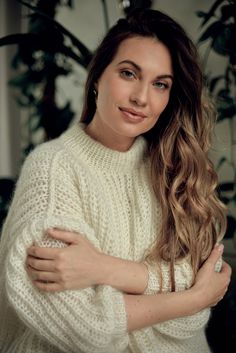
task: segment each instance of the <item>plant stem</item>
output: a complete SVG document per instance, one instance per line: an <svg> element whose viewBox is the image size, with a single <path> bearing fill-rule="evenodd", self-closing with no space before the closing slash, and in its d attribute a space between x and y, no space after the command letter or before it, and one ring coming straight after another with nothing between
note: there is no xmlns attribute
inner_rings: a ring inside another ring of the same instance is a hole
<svg viewBox="0 0 236 353"><path fill-rule="evenodd" d="M101 0L103 8L104 19L106 31L108 31L109 27L109 23L108 12L107 7L106 0Z"/></svg>

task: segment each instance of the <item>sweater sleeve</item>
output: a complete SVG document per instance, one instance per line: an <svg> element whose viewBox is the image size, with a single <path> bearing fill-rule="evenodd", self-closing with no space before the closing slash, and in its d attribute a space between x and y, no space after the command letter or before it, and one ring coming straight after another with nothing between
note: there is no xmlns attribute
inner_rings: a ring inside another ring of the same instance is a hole
<svg viewBox="0 0 236 353"><path fill-rule="evenodd" d="M184 339L192 337L196 334L198 330L202 330L206 325L209 319L210 315L210 309L208 308L202 310L194 315L178 318L160 323L153 326L153 330L171 337L178 339ZM152 263L146 263L148 268L149 276L148 285L145 294L155 294L161 291L166 293L171 291L170 285L169 264L163 260L162 263L158 266ZM187 258L175 263L175 269L174 267L176 286L176 291L182 291L187 289L191 287L192 283L192 277L193 275L192 268Z"/></svg>
<svg viewBox="0 0 236 353"><path fill-rule="evenodd" d="M6 249L7 257L5 262L6 290L9 302L21 320L33 331L66 353L92 352L122 352L128 344L127 323L124 301L122 293L108 286L102 286L92 287L81 290L71 290L55 293L48 293L40 291L32 285L25 270L26 250L34 241L40 242L43 238L46 230L50 227L58 227L63 229L82 233L99 248L99 242L92 228L82 219L80 193L73 180L71 167L69 161L60 162L60 150L52 153L46 146L41 146L28 157L24 164L2 235Z"/></svg>

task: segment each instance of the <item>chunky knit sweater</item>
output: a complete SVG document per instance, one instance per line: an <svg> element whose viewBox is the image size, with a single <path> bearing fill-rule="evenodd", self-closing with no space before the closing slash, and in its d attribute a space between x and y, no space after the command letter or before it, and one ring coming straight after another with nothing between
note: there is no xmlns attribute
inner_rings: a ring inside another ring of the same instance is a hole
<svg viewBox="0 0 236 353"><path fill-rule="evenodd" d="M205 337L204 329L209 317L209 310L204 310L195 315L164 322L129 334L123 296L121 292L109 286L103 285L80 290L71 290L55 293L42 292L33 286L25 270L26 248L36 241L48 246L60 246L60 244L45 236L45 230L52 226L81 233L105 253L134 261L142 261L146 252L154 242L160 228L161 216L160 208L152 190L149 178L150 163L146 152L147 146L143 137L137 138L128 152L120 152L108 149L88 136L84 130L84 125L76 123L55 140L41 144L28 156L22 168L8 215L3 228L0 251L0 353L121 353L210 353ZM192 272L188 260L175 264L175 273L178 290L183 290L191 286ZM160 279L155 267L150 266L150 274L146 294L156 293L160 288ZM162 263L163 281L163 290L169 291L168 264Z"/></svg>

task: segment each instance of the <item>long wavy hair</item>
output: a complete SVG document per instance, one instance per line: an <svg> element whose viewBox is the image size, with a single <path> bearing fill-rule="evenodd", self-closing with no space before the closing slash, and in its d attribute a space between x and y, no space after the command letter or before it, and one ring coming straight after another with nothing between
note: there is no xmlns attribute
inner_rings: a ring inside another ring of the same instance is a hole
<svg viewBox="0 0 236 353"><path fill-rule="evenodd" d="M85 90L85 98L82 112L81 121L87 124L92 120L96 110L96 98L94 94L94 86L106 68L110 64L117 52L119 45L126 39L138 36L156 38L168 48L171 54L174 74L174 80L168 104L153 128L144 135L148 143L151 163L151 179L153 188L162 210L162 225L153 247L150 251L148 258L159 263L163 260L170 264L171 289L175 291L174 264L189 255L193 270L193 280L200 266L209 255L215 243L223 237L226 226L225 207L218 198L216 190L218 181L212 164L208 157L208 152L211 145L211 137L216 117L216 113L212 104L204 92L203 80L196 48L181 26L168 16L159 11L147 9L145 10L136 10L125 19L120 19L109 31L97 49L90 65Z"/></svg>

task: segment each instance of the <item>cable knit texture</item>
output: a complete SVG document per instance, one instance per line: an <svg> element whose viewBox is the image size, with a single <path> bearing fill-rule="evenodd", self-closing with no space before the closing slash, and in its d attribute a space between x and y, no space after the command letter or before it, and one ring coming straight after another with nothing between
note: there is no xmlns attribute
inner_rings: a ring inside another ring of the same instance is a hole
<svg viewBox="0 0 236 353"><path fill-rule="evenodd" d="M54 293L42 293L32 285L25 270L26 249L35 241L42 246L66 246L60 242L54 241L44 234L49 227L56 227L81 233L86 237L98 248L108 254L136 261L142 261L144 254L151 246L155 240L161 225L161 211L151 187L149 177L150 163L146 152L147 146L143 137L137 138L128 152L120 152L111 150L90 138L84 131L84 125L76 123L57 139L38 146L27 158L22 168L8 215L3 228L0 251L0 315L1 319L0 336L0 353L113 353L210 353L204 331L210 312L206 310L192 316L166 322L128 334L125 307L122 293L108 286L96 286L91 288ZM192 274L191 268L187 260L176 264L175 270L177 286L177 290L183 290L191 286ZM157 293L160 288L159 274L154 265L149 265L149 281L145 294ZM163 275L163 291L169 291L169 273L167 264L162 263L161 268Z"/></svg>

